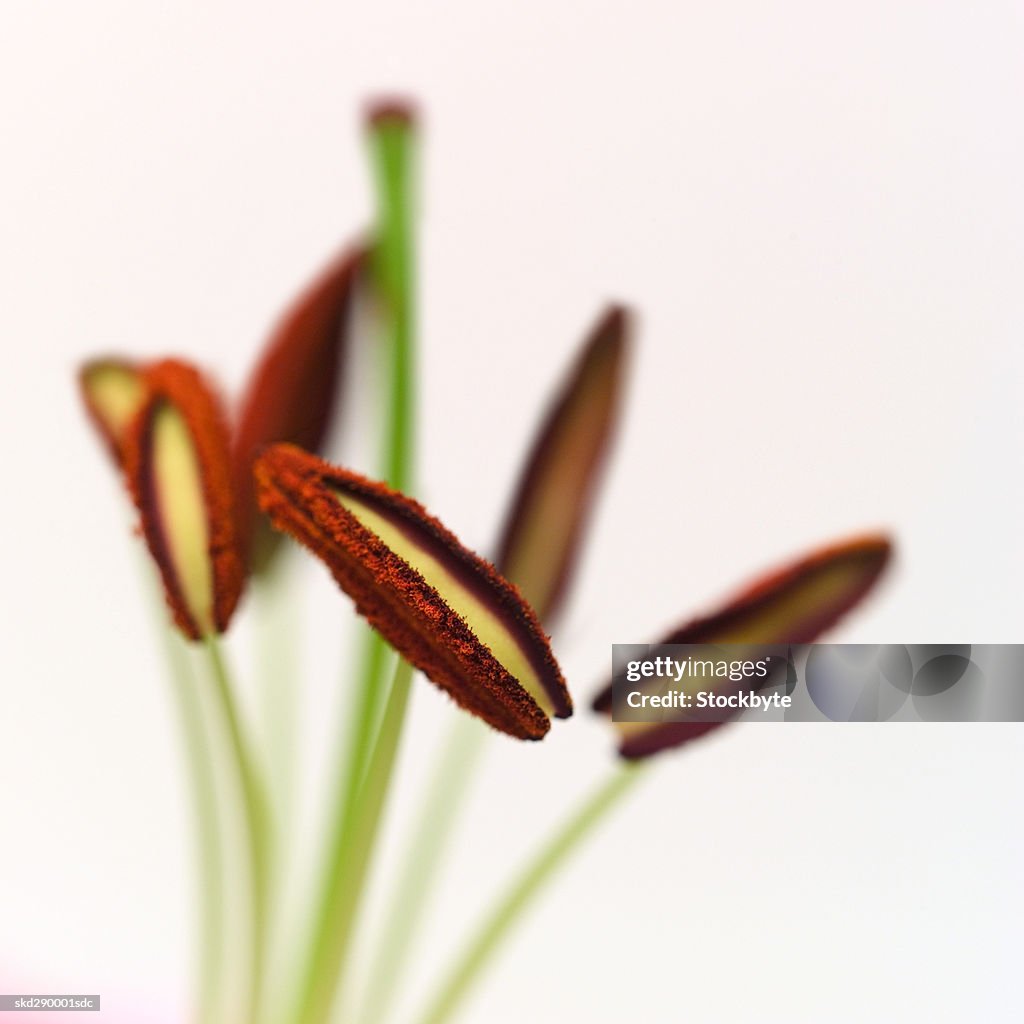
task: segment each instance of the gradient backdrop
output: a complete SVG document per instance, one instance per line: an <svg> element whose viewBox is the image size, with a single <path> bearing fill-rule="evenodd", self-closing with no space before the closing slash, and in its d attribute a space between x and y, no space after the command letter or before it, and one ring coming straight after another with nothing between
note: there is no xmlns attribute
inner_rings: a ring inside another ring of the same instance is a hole
<svg viewBox="0 0 1024 1024"><path fill-rule="evenodd" d="M72 372L83 356L106 350L199 357L236 391L274 315L337 243L367 222L372 205L358 116L368 94L396 88L420 97L427 119L423 164L421 497L472 546L488 547L537 414L598 307L612 297L636 305L642 318L628 414L572 606L555 643L582 710L537 749L493 742L403 1006L412 1007L497 882L605 770L613 741L584 705L608 668L611 642L643 642L760 569L823 539L878 525L898 535L900 564L872 605L834 637L856 642L1011 642L1021 640L1024 269L1024 13L1018 3L579 2L155 3L6 0L0 30L0 339L4 495L0 523L0 988L102 992L105 1021L180 1022L186 1000L192 911L190 823L177 735L121 495L76 402ZM804 726L733 729L664 762L530 918L467 1008L466 1022L999 1021L1017 1018L1023 846L1020 726ZM315 806L320 750L342 708L341 653L351 637L351 607L312 563L302 569L307 767L303 806ZM420 684L386 845L389 864L448 715L434 689ZM243 666L253 644L245 623L232 641ZM340 453L367 467L351 440Z"/></svg>

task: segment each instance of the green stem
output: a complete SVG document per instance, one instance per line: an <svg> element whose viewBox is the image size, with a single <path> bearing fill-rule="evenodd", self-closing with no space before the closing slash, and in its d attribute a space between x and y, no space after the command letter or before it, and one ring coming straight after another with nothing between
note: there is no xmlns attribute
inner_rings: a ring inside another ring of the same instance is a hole
<svg viewBox="0 0 1024 1024"><path fill-rule="evenodd" d="M379 731L376 727L384 691L382 683L387 650L376 634L366 644L361 682L353 709L350 749L341 751L327 866L316 906L312 940L300 1002L299 1020L319 1024L327 1019L340 982L362 885L402 728L412 670L400 660ZM386 407L389 413L382 454L384 476L392 488L410 490L414 451L414 255L411 188L415 136L410 118L393 111L373 120L370 135L377 184L378 212L373 271L388 337L382 349L388 361L389 381ZM378 794L372 787L384 786Z"/></svg>
<svg viewBox="0 0 1024 1024"><path fill-rule="evenodd" d="M377 731L386 683L389 647L375 630L366 629L363 639L362 663L358 677L361 684L355 688L356 698L350 721L349 740L346 746L347 758L343 758L336 790L342 797L340 806L347 808L353 805L361 785Z"/></svg>
<svg viewBox="0 0 1024 1024"><path fill-rule="evenodd" d="M410 489L414 455L413 430L415 419L414 394L414 254L411 187L414 137L410 121L397 116L386 116L372 124L371 141L378 196L377 235L373 258L374 282L379 293L385 338L380 350L388 366L388 419L381 452L382 475L391 487L402 491ZM387 648L377 632L369 630L362 657L361 685L355 692L346 762L339 773L339 790L359 786L385 695L383 681Z"/></svg>
<svg viewBox="0 0 1024 1024"><path fill-rule="evenodd" d="M283 549L278 552L274 561L251 585L255 637L260 719L259 735L265 749L268 789L278 841L283 842L290 830L289 817L293 804L296 744L295 739L302 696L296 671L299 654L297 639L301 631L301 608L293 584L291 551Z"/></svg>
<svg viewBox="0 0 1024 1024"><path fill-rule="evenodd" d="M331 1009L342 991L348 951L365 887L402 733L413 673L412 667L403 660L399 660L375 746L366 771L365 780L333 851L326 885L320 905L317 929L298 1019L305 1024L322 1024L330 1018Z"/></svg>
<svg viewBox="0 0 1024 1024"><path fill-rule="evenodd" d="M342 748L332 792L334 796L331 806L336 808L330 827L317 902L315 906L309 958L302 966L304 994L313 987L314 950L326 941L326 931L332 926L327 914L332 876L339 871L354 824L357 802L378 727L382 692L386 687L385 675L390 649L375 630L368 629L360 636L363 646L357 686L352 688L356 699L351 713L347 742Z"/></svg>
<svg viewBox="0 0 1024 1024"><path fill-rule="evenodd" d="M574 816L569 819L539 851L484 920L439 989L428 1010L421 1019L421 1024L441 1024L451 1019L470 987L475 982L502 941L527 910L533 899L567 858L639 778L643 773L641 766L625 765L593 793Z"/></svg>
<svg viewBox="0 0 1024 1024"><path fill-rule="evenodd" d="M197 1003L196 1014L201 1022L217 1021L217 1005L223 961L223 895L222 854L215 796L214 769L193 674L180 638L161 620L157 628L163 641L182 732L196 818L200 932Z"/></svg>
<svg viewBox="0 0 1024 1024"><path fill-rule="evenodd" d="M456 817L476 773L475 769L489 733L480 721L456 709L451 726L442 743L442 750L426 788L421 810L404 858L400 877L392 893L381 936L372 961L373 966L359 1020L361 1024L376 1024L385 1018L397 991L399 978L407 961L430 895L432 882L440 866Z"/></svg>
<svg viewBox="0 0 1024 1024"><path fill-rule="evenodd" d="M184 743L184 753L192 790L196 827L196 851L198 875L198 912L200 935L198 954L196 1019L206 1024L216 1021L223 959L223 864L216 801L216 771L194 675L183 640L169 624L152 563L141 557L139 563L145 590L152 611L155 628L163 649Z"/></svg>
<svg viewBox="0 0 1024 1024"><path fill-rule="evenodd" d="M226 727L243 804L244 822L248 840L251 923L248 1004L241 1018L243 1024L254 1024L259 1018L267 939L270 871L270 825L266 793L239 716L228 671L216 635L208 634L205 638L216 698Z"/></svg>
<svg viewBox="0 0 1024 1024"><path fill-rule="evenodd" d="M412 123L406 115L395 112L380 116L371 125L371 149L376 171L378 205L376 245L374 251L374 277L382 302L384 318L391 337L386 351L390 362L390 409L389 430L384 440L383 459L385 478L391 487L404 491L409 489L414 458L413 433L416 414L414 390L414 315L415 289L412 185L415 137Z"/></svg>

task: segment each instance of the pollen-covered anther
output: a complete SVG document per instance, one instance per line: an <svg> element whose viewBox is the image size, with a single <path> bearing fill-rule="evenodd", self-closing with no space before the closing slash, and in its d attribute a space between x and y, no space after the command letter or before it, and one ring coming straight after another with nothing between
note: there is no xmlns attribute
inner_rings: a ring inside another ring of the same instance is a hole
<svg viewBox="0 0 1024 1024"><path fill-rule="evenodd" d="M576 362L545 419L523 470L498 550L496 564L500 572L517 585L546 625L556 616L571 577L617 417L627 357L631 315L623 307L613 306L600 317L587 339Z"/></svg>
<svg viewBox="0 0 1024 1024"><path fill-rule="evenodd" d="M330 429L343 381L355 295L367 258L366 248L360 244L336 256L292 304L278 322L249 381L241 404L233 449L234 483L238 500L243 547L254 570L268 565L278 535L266 529L261 530L252 471L254 459L266 445L287 441L317 452Z"/></svg>
<svg viewBox="0 0 1024 1024"><path fill-rule="evenodd" d="M176 360L166 360L145 369L146 400L126 435L126 474L140 517L141 531L158 566L175 622L191 640L226 629L245 583L232 484L228 434L224 414L214 393L192 366Z"/></svg>
<svg viewBox="0 0 1024 1024"><path fill-rule="evenodd" d="M277 445L267 450L255 464L260 503L275 526L305 544L326 563L340 586L353 598L358 609L398 652L453 697L456 702L500 730L523 739L540 739L550 727L548 716L569 717L572 707L567 688L533 610L493 567L464 547L450 532L412 499L350 472L332 466L292 445Z"/></svg>
<svg viewBox="0 0 1024 1024"><path fill-rule="evenodd" d="M658 645L742 645L749 647L811 643L840 620L874 588L890 559L893 547L887 537L874 534L824 548L757 581L718 610L689 622L665 636ZM722 721L686 721L684 714L678 721L645 723L629 722L615 723L621 735L620 754L631 760L686 743L721 725ZM609 715L612 710L613 680L599 694L593 703L594 710Z"/></svg>

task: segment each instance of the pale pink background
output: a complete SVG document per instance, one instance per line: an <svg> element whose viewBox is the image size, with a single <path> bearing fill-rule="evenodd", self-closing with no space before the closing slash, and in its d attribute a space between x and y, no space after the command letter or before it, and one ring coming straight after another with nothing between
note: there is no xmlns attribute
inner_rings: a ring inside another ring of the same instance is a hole
<svg viewBox="0 0 1024 1024"><path fill-rule="evenodd" d="M583 2L154 3L7 0L0 37L0 238L3 469L0 718L0 961L6 978L53 991L101 991L108 1021L180 1021L187 980L192 860L175 727L139 586L124 504L75 402L72 368L97 350L190 353L236 389L273 315L334 244L367 222L371 202L357 115L372 90L399 88L420 97L429 119L423 170L422 497L470 544L487 547L534 419L590 317L611 296L637 305L643 321L628 420L558 652L581 705L602 676L612 641L639 641L804 545L865 527L888 526L900 538L900 564L886 591L840 635L853 641L1021 641L1024 272L1023 19L1018 3ZM467 1022L1013 1020L1022 913L1021 731L1019 726L821 727L736 729L665 763L523 927L468 1009ZM409 1009L495 884L610 760L610 736L582 710L538 749L496 741L478 781L464 844L439 895L432 931L413 972ZM308 568L306 731L315 753L337 715L341 650L351 631L348 604L313 565ZM421 684L392 823L416 804L416 781L441 736L444 702ZM316 754L311 755L306 795L315 798ZM241 623L236 657L252 646Z"/></svg>

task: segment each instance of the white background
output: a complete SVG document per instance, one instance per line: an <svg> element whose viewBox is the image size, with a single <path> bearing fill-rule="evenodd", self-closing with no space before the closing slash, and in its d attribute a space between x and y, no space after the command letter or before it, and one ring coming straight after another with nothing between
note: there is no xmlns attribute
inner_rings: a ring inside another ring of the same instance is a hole
<svg viewBox="0 0 1024 1024"><path fill-rule="evenodd" d="M92 353L184 354L201 361L235 394L274 315L326 254L369 219L371 200L359 120L367 96L396 88L418 97L427 118L423 159L421 495L470 545L488 547L533 422L589 321L610 297L635 305L642 317L628 411L572 606L555 645L581 709L537 748L493 741L403 1005L414 1007L483 903L544 830L611 766L611 736L585 709L615 642L645 640L764 568L814 543L872 526L894 531L901 556L885 590L836 636L861 641L1018 642L1021 624L1024 274L1023 15L1018 3L470 2L327 4L6 1L0 38L0 283L0 435L3 439L0 745L0 988L102 992L109 1021L182 1021L187 989L192 863L183 766L122 497L76 402L74 367ZM1017 1016L1023 849L1020 728L981 726L738 728L663 762L530 917L467 1008L465 1021L995 1021ZM318 567L307 568L305 705L313 750L343 706L341 660L352 612ZM448 712L434 690L419 682L392 826L408 817Z"/></svg>

